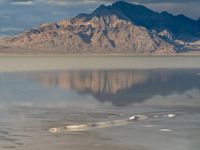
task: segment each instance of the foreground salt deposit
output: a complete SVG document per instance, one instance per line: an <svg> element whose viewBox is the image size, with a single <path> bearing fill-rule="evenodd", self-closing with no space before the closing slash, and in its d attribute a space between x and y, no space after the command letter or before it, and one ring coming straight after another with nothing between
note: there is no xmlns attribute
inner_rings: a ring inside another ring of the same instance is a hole
<svg viewBox="0 0 200 150"><path fill-rule="evenodd" d="M82 124L72 125L68 125L63 127L59 127L51 128L48 130L52 133L58 133L67 131L72 132L85 131L95 128L105 128L117 126L121 126L138 121L144 120L148 118L148 116L144 115L134 115L136 116L131 116L130 118L122 120L117 120L101 122L92 123ZM163 115L164 117L167 116L168 118L172 118L176 116L175 114L166 114L168 115ZM171 131L171 129L160 129L160 131Z"/></svg>
<svg viewBox="0 0 200 150"><path fill-rule="evenodd" d="M80 131L84 131L89 130L93 128L106 128L116 126L121 126L126 125L132 122L143 120L147 118L149 118L145 115L135 115L137 116L132 116L128 119L121 120L117 120L101 122L92 123L76 125L69 125L62 127L50 128L49 131L53 133L57 133L67 131L75 132Z"/></svg>

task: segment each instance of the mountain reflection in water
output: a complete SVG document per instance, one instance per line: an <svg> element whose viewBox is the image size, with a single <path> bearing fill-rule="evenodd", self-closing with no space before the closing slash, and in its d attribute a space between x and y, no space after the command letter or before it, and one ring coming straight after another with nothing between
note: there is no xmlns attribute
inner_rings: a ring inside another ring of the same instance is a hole
<svg viewBox="0 0 200 150"><path fill-rule="evenodd" d="M98 101L103 102L110 102L116 106L126 106L133 103L141 103L151 98L156 95L161 95L165 96L173 93L177 93L181 94L187 91L194 89L200 90L200 77L196 74L198 74L198 70L123 70L107 71L68 71L50 72L46 72L40 73L31 77L34 80L45 86L52 86L60 88L67 90L75 91L79 94L88 94L94 96Z"/></svg>

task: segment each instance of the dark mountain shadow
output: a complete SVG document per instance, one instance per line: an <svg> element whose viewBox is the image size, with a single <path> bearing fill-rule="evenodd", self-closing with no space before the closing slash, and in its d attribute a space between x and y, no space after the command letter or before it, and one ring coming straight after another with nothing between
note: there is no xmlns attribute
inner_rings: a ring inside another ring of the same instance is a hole
<svg viewBox="0 0 200 150"><path fill-rule="evenodd" d="M141 5L137 5L125 2L126 1L118 1L109 6L102 5L95 10L90 14L81 14L74 18L78 19L83 18L88 21L89 20L93 18L94 16L99 17L103 17L108 16L115 15L119 18L124 20L129 21L136 25L145 27L149 30L154 30L158 32L158 33L167 30L168 32L173 34L174 38L177 38L183 40L187 42L194 42L200 39L200 27L199 20L194 20L182 14L178 15L173 15L165 11L160 13L151 10L146 7Z"/></svg>
<svg viewBox="0 0 200 150"><path fill-rule="evenodd" d="M155 80L151 78L148 80L142 85L136 85L131 87L127 89L123 89L114 94L100 93L93 93L90 91L87 92L92 93L95 98L102 102L112 102L113 105L118 106L125 106L136 103L142 103L156 95L167 96L173 94L173 93L182 94L187 91L193 89L199 89L200 91L200 77L197 76L197 74L189 74L185 73L181 74L177 73L179 74L171 74L168 78L167 80L160 80L161 76L158 74Z"/></svg>
<svg viewBox="0 0 200 150"><path fill-rule="evenodd" d="M182 14L175 16L167 12L158 13L151 10L145 7L140 5L136 5L124 2L125 1L119 1L115 3L109 8L117 10L123 14L128 18L134 23L138 25L143 26L150 30L155 30L158 32L160 32L164 30L168 30L170 32L175 36L180 38L183 34L189 35L200 38L200 27L197 21L187 17Z"/></svg>

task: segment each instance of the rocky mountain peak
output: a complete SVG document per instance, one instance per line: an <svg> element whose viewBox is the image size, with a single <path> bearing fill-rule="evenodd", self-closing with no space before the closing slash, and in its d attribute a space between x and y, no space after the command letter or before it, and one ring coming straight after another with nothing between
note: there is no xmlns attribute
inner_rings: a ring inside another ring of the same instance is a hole
<svg viewBox="0 0 200 150"><path fill-rule="evenodd" d="M31 30L13 38L9 38L3 41L0 41L0 45L29 49L44 50L52 52L82 53L159 53L163 54L170 53L174 53L176 49L176 45L175 42L179 36L185 35L200 36L200 28L197 22L182 15L174 16L171 14L166 12L158 13L151 10L143 6L131 4L123 1L118 1L109 6L102 5L89 14L81 14L73 18L59 21L60 22L43 24Z"/></svg>
<svg viewBox="0 0 200 150"><path fill-rule="evenodd" d="M106 13L109 12L111 11L107 8L109 7L106 7L106 6L102 4L103 5L101 5L92 12L93 15L104 15L103 11L104 12Z"/></svg>
<svg viewBox="0 0 200 150"><path fill-rule="evenodd" d="M114 2L112 5L112 6L117 5L115 6L119 5L123 5L130 4L128 2L121 0Z"/></svg>

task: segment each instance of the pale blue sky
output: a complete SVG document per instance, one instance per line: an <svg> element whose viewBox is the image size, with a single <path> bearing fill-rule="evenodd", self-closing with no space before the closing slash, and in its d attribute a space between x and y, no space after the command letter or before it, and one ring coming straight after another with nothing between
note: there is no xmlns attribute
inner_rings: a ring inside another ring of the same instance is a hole
<svg viewBox="0 0 200 150"><path fill-rule="evenodd" d="M33 27L45 22L54 22L62 19L69 18L75 16L80 13L89 13L101 4L107 5L117 0L0 0L0 36L12 35L17 34L32 27ZM174 14L184 14L194 19L200 18L200 0L125 0L129 2L138 3L144 5L156 11L166 11L170 12Z"/></svg>

